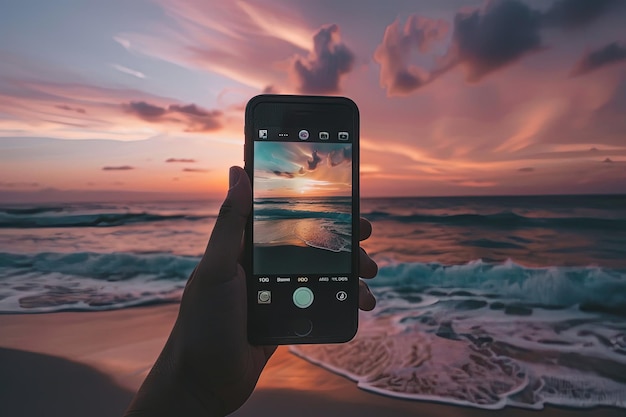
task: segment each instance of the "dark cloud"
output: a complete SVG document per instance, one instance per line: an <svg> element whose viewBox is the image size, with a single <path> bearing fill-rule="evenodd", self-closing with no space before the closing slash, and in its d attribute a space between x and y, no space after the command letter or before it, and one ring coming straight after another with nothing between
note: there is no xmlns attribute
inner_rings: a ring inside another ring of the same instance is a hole
<svg viewBox="0 0 626 417"><path fill-rule="evenodd" d="M576 29L587 25L619 4L621 0L557 0L543 16L543 21L546 26L552 26L564 29Z"/></svg>
<svg viewBox="0 0 626 417"><path fill-rule="evenodd" d="M626 60L626 45L620 44L617 42L613 42L596 50L590 51L584 54L571 71L571 76L576 76L583 75L601 68L605 66L617 63Z"/></svg>
<svg viewBox="0 0 626 417"><path fill-rule="evenodd" d="M390 94L406 94L424 85L433 79L433 75L426 70L415 65L409 64L412 50L418 50L422 52L427 52L434 41L442 40L448 30L448 25L445 21L429 19L415 15L410 15L402 30L398 19L386 28L382 43L375 51L374 58L381 66L380 80L381 86L386 87Z"/></svg>
<svg viewBox="0 0 626 417"><path fill-rule="evenodd" d="M532 167L526 167L518 169L519 172L532 172L536 170Z"/></svg>
<svg viewBox="0 0 626 417"><path fill-rule="evenodd" d="M186 168L182 169L183 172L198 173L202 173L209 172L209 170L196 168Z"/></svg>
<svg viewBox="0 0 626 417"><path fill-rule="evenodd" d="M72 107L68 105L56 105L55 107L62 110L70 111L82 114L85 114L86 112L87 111L83 108L76 107Z"/></svg>
<svg viewBox="0 0 626 417"><path fill-rule="evenodd" d="M339 90L339 81L341 76L348 73L352 68L354 60L354 56L347 46L340 41L339 28L337 25L333 24L321 28L315 35L313 39L314 43L314 51L306 58L298 57L294 60L292 68L293 73L297 81L300 92L317 94L334 93Z"/></svg>
<svg viewBox="0 0 626 417"><path fill-rule="evenodd" d="M285 171L281 171L275 170L276 171L272 171L275 175L287 178L294 178L294 174Z"/></svg>
<svg viewBox="0 0 626 417"><path fill-rule="evenodd" d="M344 149L335 150L329 153L328 159L330 166L335 166L339 165L344 162L351 162L351 148L342 148Z"/></svg>
<svg viewBox="0 0 626 417"><path fill-rule="evenodd" d="M137 102L130 102L127 106L127 110L132 113L144 120L151 121L156 121L165 115L166 115L167 111L165 108L159 106L153 105L143 101Z"/></svg>
<svg viewBox="0 0 626 417"><path fill-rule="evenodd" d="M183 106L177 105L169 105L169 111L183 113L195 116L201 117L212 116L220 113L217 111L212 111L212 112L202 109L193 104Z"/></svg>
<svg viewBox="0 0 626 417"><path fill-rule="evenodd" d="M222 126L220 120L222 112L215 110L211 111L203 109L194 104L184 105L173 104L167 107L163 107L142 101L128 103L124 105L126 111L137 116L143 120L154 123L161 122L171 122L185 124L185 132L202 132L218 130Z"/></svg>
<svg viewBox="0 0 626 417"><path fill-rule="evenodd" d="M104 171L121 171L134 170L135 168L131 166L125 165L121 166L106 166L101 169Z"/></svg>
<svg viewBox="0 0 626 417"><path fill-rule="evenodd" d="M194 163L197 161L193 159L183 158L169 158L164 161L167 163Z"/></svg>
<svg viewBox="0 0 626 417"><path fill-rule="evenodd" d="M539 12L533 10L526 4L516 0L489 2L484 9L457 13L454 22L453 47L451 61L458 61L464 66L467 72L467 81L472 82L479 81L483 76L516 60L528 53L540 49L542 42L540 34L541 18Z"/></svg>
<svg viewBox="0 0 626 417"><path fill-rule="evenodd" d="M4 182L0 181L0 188L24 188L39 187L40 184L36 182Z"/></svg>
<svg viewBox="0 0 626 417"><path fill-rule="evenodd" d="M317 150L314 150L312 154L312 159L307 159L308 170L310 171L314 171L322 160L322 159L318 154Z"/></svg>

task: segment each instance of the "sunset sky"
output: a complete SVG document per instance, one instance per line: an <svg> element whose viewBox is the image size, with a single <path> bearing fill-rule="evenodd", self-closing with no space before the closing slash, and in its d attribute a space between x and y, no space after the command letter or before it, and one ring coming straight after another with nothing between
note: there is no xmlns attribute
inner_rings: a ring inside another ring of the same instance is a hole
<svg viewBox="0 0 626 417"><path fill-rule="evenodd" d="M161 192L171 196L222 198L227 188L228 166L243 165L243 110L248 99L263 92L341 95L354 99L361 111L361 190L363 196L408 196L597 193L626 193L626 2L619 0L507 0L486 2L470 0L321 0L317 1L239 0L14 0L3 6L0 16L0 199L27 200L41 194L50 199L74 198L107 189L109 196L121 191Z"/></svg>
<svg viewBox="0 0 626 417"><path fill-rule="evenodd" d="M255 148L254 198L263 198L303 196L309 197L330 196L351 196L352 191L351 184L352 163L351 156L351 145L336 143L257 142Z"/></svg>

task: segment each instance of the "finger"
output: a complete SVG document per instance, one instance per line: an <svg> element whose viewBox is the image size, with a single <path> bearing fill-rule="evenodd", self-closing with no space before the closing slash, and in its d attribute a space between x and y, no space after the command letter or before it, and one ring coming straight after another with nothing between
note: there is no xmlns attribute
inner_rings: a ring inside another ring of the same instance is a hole
<svg viewBox="0 0 626 417"><path fill-rule="evenodd" d="M237 262L240 251L242 238L252 203L251 188L250 181L245 171L239 167L231 167L229 174L229 188L228 193L222 205L205 252L197 268L197 274L202 277L210 278L212 282L217 283L225 281L235 276L237 272Z"/></svg>
<svg viewBox="0 0 626 417"><path fill-rule="evenodd" d="M372 226L370 222L366 219L361 217L360 220L360 226L359 233L360 235L359 240L362 241L367 239L371 236L372 232Z"/></svg>
<svg viewBox="0 0 626 417"><path fill-rule="evenodd" d="M370 311L374 308L376 304L376 300L366 283L361 280L359 282L359 309L366 311Z"/></svg>
<svg viewBox="0 0 626 417"><path fill-rule="evenodd" d="M363 248L360 248L359 271L360 277L365 278L373 278L377 275L378 271L378 266L375 261L372 260Z"/></svg>

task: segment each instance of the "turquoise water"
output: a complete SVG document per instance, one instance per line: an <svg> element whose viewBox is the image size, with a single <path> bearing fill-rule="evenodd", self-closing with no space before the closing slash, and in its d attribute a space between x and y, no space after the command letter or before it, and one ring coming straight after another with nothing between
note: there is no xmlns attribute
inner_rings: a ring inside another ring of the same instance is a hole
<svg viewBox="0 0 626 417"><path fill-rule="evenodd" d="M626 407L626 196L560 196L556 197L487 197L363 199L361 213L373 223L374 235L362 245L379 264L380 274L371 284L379 303L372 313L362 313L359 333L353 342L341 345L293 347L293 353L354 379L362 388L397 397L432 400L485 408L499 408L509 405L538 409L547 403L579 407L607 405ZM0 313L41 313L66 310L81 311L126 308L138 305L179 301L186 280L202 253L219 209L219 201L139 204L88 204L0 207ZM304 238L295 233L305 244L332 245L331 251L346 247L337 240ZM340 217L325 219L334 234L342 235Z"/></svg>

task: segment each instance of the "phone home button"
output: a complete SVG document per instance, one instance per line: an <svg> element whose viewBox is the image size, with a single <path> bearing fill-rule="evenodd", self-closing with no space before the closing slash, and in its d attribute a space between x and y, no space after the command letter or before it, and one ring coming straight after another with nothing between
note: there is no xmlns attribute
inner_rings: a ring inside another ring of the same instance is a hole
<svg viewBox="0 0 626 417"><path fill-rule="evenodd" d="M303 309L309 307L313 303L314 297L313 292L309 288L305 287L298 287L294 292L292 297L294 304L298 307Z"/></svg>
<svg viewBox="0 0 626 417"><path fill-rule="evenodd" d="M311 333L313 326L311 320L305 319L294 319L291 323L292 329L296 336L303 337L307 336Z"/></svg>

